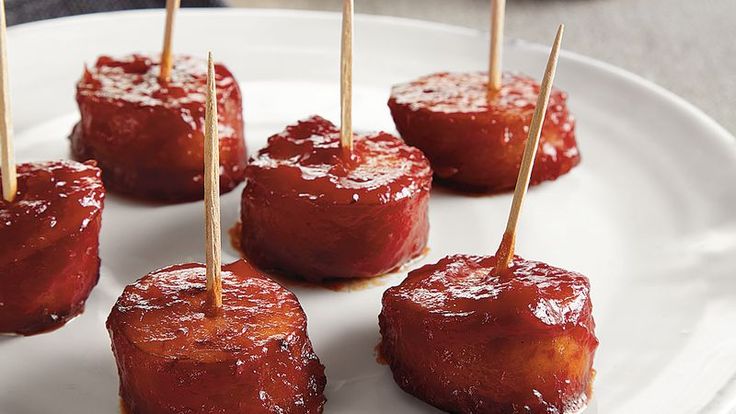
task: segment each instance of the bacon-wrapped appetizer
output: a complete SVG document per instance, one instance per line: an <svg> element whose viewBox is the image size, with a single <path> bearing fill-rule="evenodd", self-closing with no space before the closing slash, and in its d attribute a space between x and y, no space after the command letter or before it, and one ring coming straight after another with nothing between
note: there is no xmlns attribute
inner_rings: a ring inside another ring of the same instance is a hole
<svg viewBox="0 0 736 414"><path fill-rule="evenodd" d="M209 314L205 281L205 266L200 264L182 264L155 271L127 287L113 308L107 322L120 377L120 395L128 414L228 413L233 414L284 413L320 413L325 400L323 394L326 381L323 367L314 352L307 334L307 319L294 294L256 271L244 260L222 267L222 307Z"/></svg>
<svg viewBox="0 0 736 414"><path fill-rule="evenodd" d="M365 135L355 134L352 154L346 158L340 144L340 131L329 121L316 116L288 127L285 131L270 138L267 146L251 161L246 170L247 180L243 193L241 210L242 230L241 244L246 256L259 266L282 271L299 278L318 280L333 278L362 278L376 276L393 270L420 254L426 246L428 235L428 204L432 175L429 163L419 150L406 145L399 139L384 132Z"/></svg>
<svg viewBox="0 0 736 414"><path fill-rule="evenodd" d="M502 276L495 275L496 257L456 255L411 272L406 280L385 292L379 321L382 337L381 351L391 368L396 381L402 389L443 410L455 413L575 413L585 407L591 395L593 357L598 344L594 331L588 280L581 274L516 257Z"/></svg>
<svg viewBox="0 0 736 414"><path fill-rule="evenodd" d="M528 126L534 112L536 100L540 90L539 84L527 76L505 74L499 91L489 92L487 74L483 72L466 73L438 73L422 77L409 83L394 86L388 103L398 131L406 142L421 149L430 161L438 181L465 191L480 192L501 192L513 189L528 134ZM575 122L566 105L567 95L560 90L553 90L544 124L530 184L556 179L569 171L581 161L575 137Z"/></svg>
<svg viewBox="0 0 736 414"><path fill-rule="evenodd" d="M70 161L21 164L17 166L17 191L12 202L0 199L0 333L12 333L30 335L58 328L83 311L86 299L98 281L100 264L98 253L98 243L105 193L99 170L93 162L82 164Z"/></svg>
<svg viewBox="0 0 736 414"><path fill-rule="evenodd" d="M120 58L101 56L94 66L86 69L77 86L77 97L81 118L71 134L72 153L77 160L96 159L103 172L103 178L110 191L155 201L174 202L194 200L203 198L203 128L205 112L205 98L206 66L204 61L186 56L176 56L168 82L159 79L160 64L158 58L135 54ZM247 159L244 138L241 93L236 81L227 67L217 64L216 71L220 159L220 189L223 193L231 190L244 179L244 170Z"/></svg>

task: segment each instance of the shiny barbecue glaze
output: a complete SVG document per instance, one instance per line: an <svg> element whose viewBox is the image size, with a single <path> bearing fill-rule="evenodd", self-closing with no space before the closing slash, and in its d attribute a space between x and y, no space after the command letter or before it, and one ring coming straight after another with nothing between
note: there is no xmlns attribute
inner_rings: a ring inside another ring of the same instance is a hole
<svg viewBox="0 0 736 414"><path fill-rule="evenodd" d="M129 414L198 413L320 413L325 400L323 394L325 383L324 369L314 352L307 334L306 315L292 293L259 273L243 260L223 267L223 308L217 315L206 316L205 267L200 264L182 264L155 271L127 287L113 308L107 323L120 376L120 393Z"/></svg>
<svg viewBox="0 0 736 414"><path fill-rule="evenodd" d="M241 210L242 232L242 247L247 257L262 267L283 271L293 276L310 280L371 277L391 271L422 252L426 245L428 234L428 204L432 175L429 163L419 150L406 145L396 137L382 132L366 135L355 134L353 157L347 160L343 158L339 142L339 130L327 120L316 116L289 127L283 132L270 138L268 144L247 167L247 182L243 193Z"/></svg>
<svg viewBox="0 0 736 414"><path fill-rule="evenodd" d="M98 240L105 194L99 171L93 162L82 164L70 161L19 164L17 168L19 190L13 202L0 201L0 332L30 335L58 328L83 311L86 299L97 282L99 274Z"/></svg>
<svg viewBox="0 0 736 414"><path fill-rule="evenodd" d="M158 58L141 55L132 55L121 58L101 56L94 66L86 69L77 86L77 99L82 119L75 127L71 136L73 156L79 160L96 159L102 169L106 185L113 191L146 199L171 202L199 199L203 198L203 139L206 93L206 62L188 56L176 56L170 82L162 83L158 80L159 66ZM231 191L244 177L244 170L247 159L245 146L241 94L237 83L230 71L218 63L215 67L217 89L221 171L220 184L221 192Z"/></svg>
<svg viewBox="0 0 736 414"><path fill-rule="evenodd" d="M386 290L383 299L383 309L379 317L382 336L381 355L388 361L397 382L404 390L445 411L457 413L572 413L584 408L590 397L594 372L592 368L593 358L598 342L595 336L588 281L584 275L516 257L507 274L502 277L494 276L495 257L455 255L413 271L400 285Z"/></svg>
<svg viewBox="0 0 736 414"><path fill-rule="evenodd" d="M505 73L501 90L489 97L487 90L487 75L482 72L466 73L439 73L426 76L409 83L394 86L388 103L398 130L406 142L421 149L430 160L439 181L463 190L479 192L499 192L513 189L528 134L528 129L535 107L540 86L530 77ZM553 90L542 131L539 147L531 179L531 185L554 179L568 172L581 161L575 138L575 123L566 105L567 94L558 90Z"/></svg>

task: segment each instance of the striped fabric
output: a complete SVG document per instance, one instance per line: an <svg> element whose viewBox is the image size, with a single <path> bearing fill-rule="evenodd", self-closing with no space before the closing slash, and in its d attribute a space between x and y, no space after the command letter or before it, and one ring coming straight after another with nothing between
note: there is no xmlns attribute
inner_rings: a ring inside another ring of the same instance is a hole
<svg viewBox="0 0 736 414"><path fill-rule="evenodd" d="M165 6L165 0L6 0L6 16L8 25L18 24L38 20L54 18L64 16L117 10L151 8L160 8ZM182 7L215 7L224 5L222 0L181 0Z"/></svg>

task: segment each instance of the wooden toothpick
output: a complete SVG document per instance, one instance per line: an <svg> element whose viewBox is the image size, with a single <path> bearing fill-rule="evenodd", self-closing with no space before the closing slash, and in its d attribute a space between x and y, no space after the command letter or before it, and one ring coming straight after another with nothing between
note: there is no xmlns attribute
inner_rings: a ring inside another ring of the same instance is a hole
<svg viewBox="0 0 736 414"><path fill-rule="evenodd" d="M353 146L352 115L352 61L354 0L343 0L342 32L341 41L341 133L340 138L344 157L349 158L352 152Z"/></svg>
<svg viewBox="0 0 736 414"><path fill-rule="evenodd" d="M7 36L5 10L4 0L0 0L0 89L0 141L2 185L3 191L3 199L8 202L12 202L15 198L17 190L17 180L12 139L12 124L10 108L7 48Z"/></svg>
<svg viewBox="0 0 736 414"><path fill-rule="evenodd" d="M493 93L499 91L502 85L502 59L503 37L505 13L505 0L491 0L491 39L489 61L489 75L488 88L489 92Z"/></svg>
<svg viewBox="0 0 736 414"><path fill-rule="evenodd" d="M555 73L564 29L564 25L560 25L550 54L541 86L534 114L530 125L528 139L526 144L513 198L511 209L503 238L496 254L496 273L500 275L507 270L513 259L515 247L516 230L523 201L527 191L545 116L548 105Z"/></svg>
<svg viewBox="0 0 736 414"><path fill-rule="evenodd" d="M161 82L167 82L169 81L173 65L172 43L174 23L176 13L180 6L180 0L167 0L166 7L166 19L164 37L163 48L161 56L161 62L159 78Z"/></svg>
<svg viewBox="0 0 736 414"><path fill-rule="evenodd" d="M212 53L208 52L207 92L205 126L204 154L205 172L205 201L206 263L207 295L210 308L216 310L222 307L221 252L220 197L220 187L219 182L220 175L217 102L215 75Z"/></svg>

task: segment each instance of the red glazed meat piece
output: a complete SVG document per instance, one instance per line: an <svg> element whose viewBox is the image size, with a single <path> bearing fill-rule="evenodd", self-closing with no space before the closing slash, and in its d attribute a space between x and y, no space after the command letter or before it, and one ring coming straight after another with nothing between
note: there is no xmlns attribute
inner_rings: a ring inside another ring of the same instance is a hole
<svg viewBox="0 0 736 414"><path fill-rule="evenodd" d="M428 239L428 204L432 175L429 163L419 150L404 144L400 139L383 132L366 135L355 134L352 160L342 158L338 129L329 121L316 116L288 127L285 131L270 138L268 144L247 167L247 182L243 193L241 210L242 230L241 245L247 257L261 267L283 271L293 276L310 280L371 277L389 272L422 253Z"/></svg>
<svg viewBox="0 0 736 414"><path fill-rule="evenodd" d="M96 159L103 171L103 178L110 191L155 201L174 202L202 199L203 195L203 129L205 114L206 62L191 57L176 56L170 82L162 83L158 80L159 66L158 59L141 55L133 55L118 59L106 56L100 57L94 67L87 68L77 86L77 98L82 120L74 127L71 138L73 156L79 160ZM221 174L220 189L223 193L231 190L244 179L244 170L247 158L244 140L244 129L240 88L232 74L224 65L216 64L215 68L217 93Z"/></svg>
<svg viewBox="0 0 736 414"><path fill-rule="evenodd" d="M394 86L388 103L398 131L406 142L421 149L430 161L439 181L462 190L478 192L503 192L514 188L540 86L533 79L520 75L504 74L502 89L489 99L487 92L487 74L479 72L469 73L439 73L423 77L410 83ZM581 161L575 138L575 123L566 105L567 94L558 90L552 91L531 178L531 185L554 179L568 172Z"/></svg>
<svg viewBox="0 0 736 414"><path fill-rule="evenodd" d="M0 333L31 335L58 328L83 311L86 299L99 278L98 242L105 191L100 176L100 171L93 162L82 164L70 161L21 164L17 166L18 192L12 203L0 199Z"/></svg>
<svg viewBox="0 0 736 414"><path fill-rule="evenodd" d="M445 411L456 413L495 414L526 413L574 413L586 406L591 394L593 357L598 344L594 331L588 280L584 275L516 257L504 278L494 277L495 257L456 255L411 272L401 284L386 291L379 320L382 337L381 352L391 367L396 382L407 392Z"/></svg>
<svg viewBox="0 0 736 414"><path fill-rule="evenodd" d="M203 413L255 414L264 413L321 413L325 400L323 393L326 382L324 371L307 335L307 319L296 297L283 287L260 274L243 260L222 267L223 306L218 314L206 316L206 278L204 265L192 263L172 266L149 274L126 288L111 311L107 324L120 377L120 395L128 414Z"/></svg>

